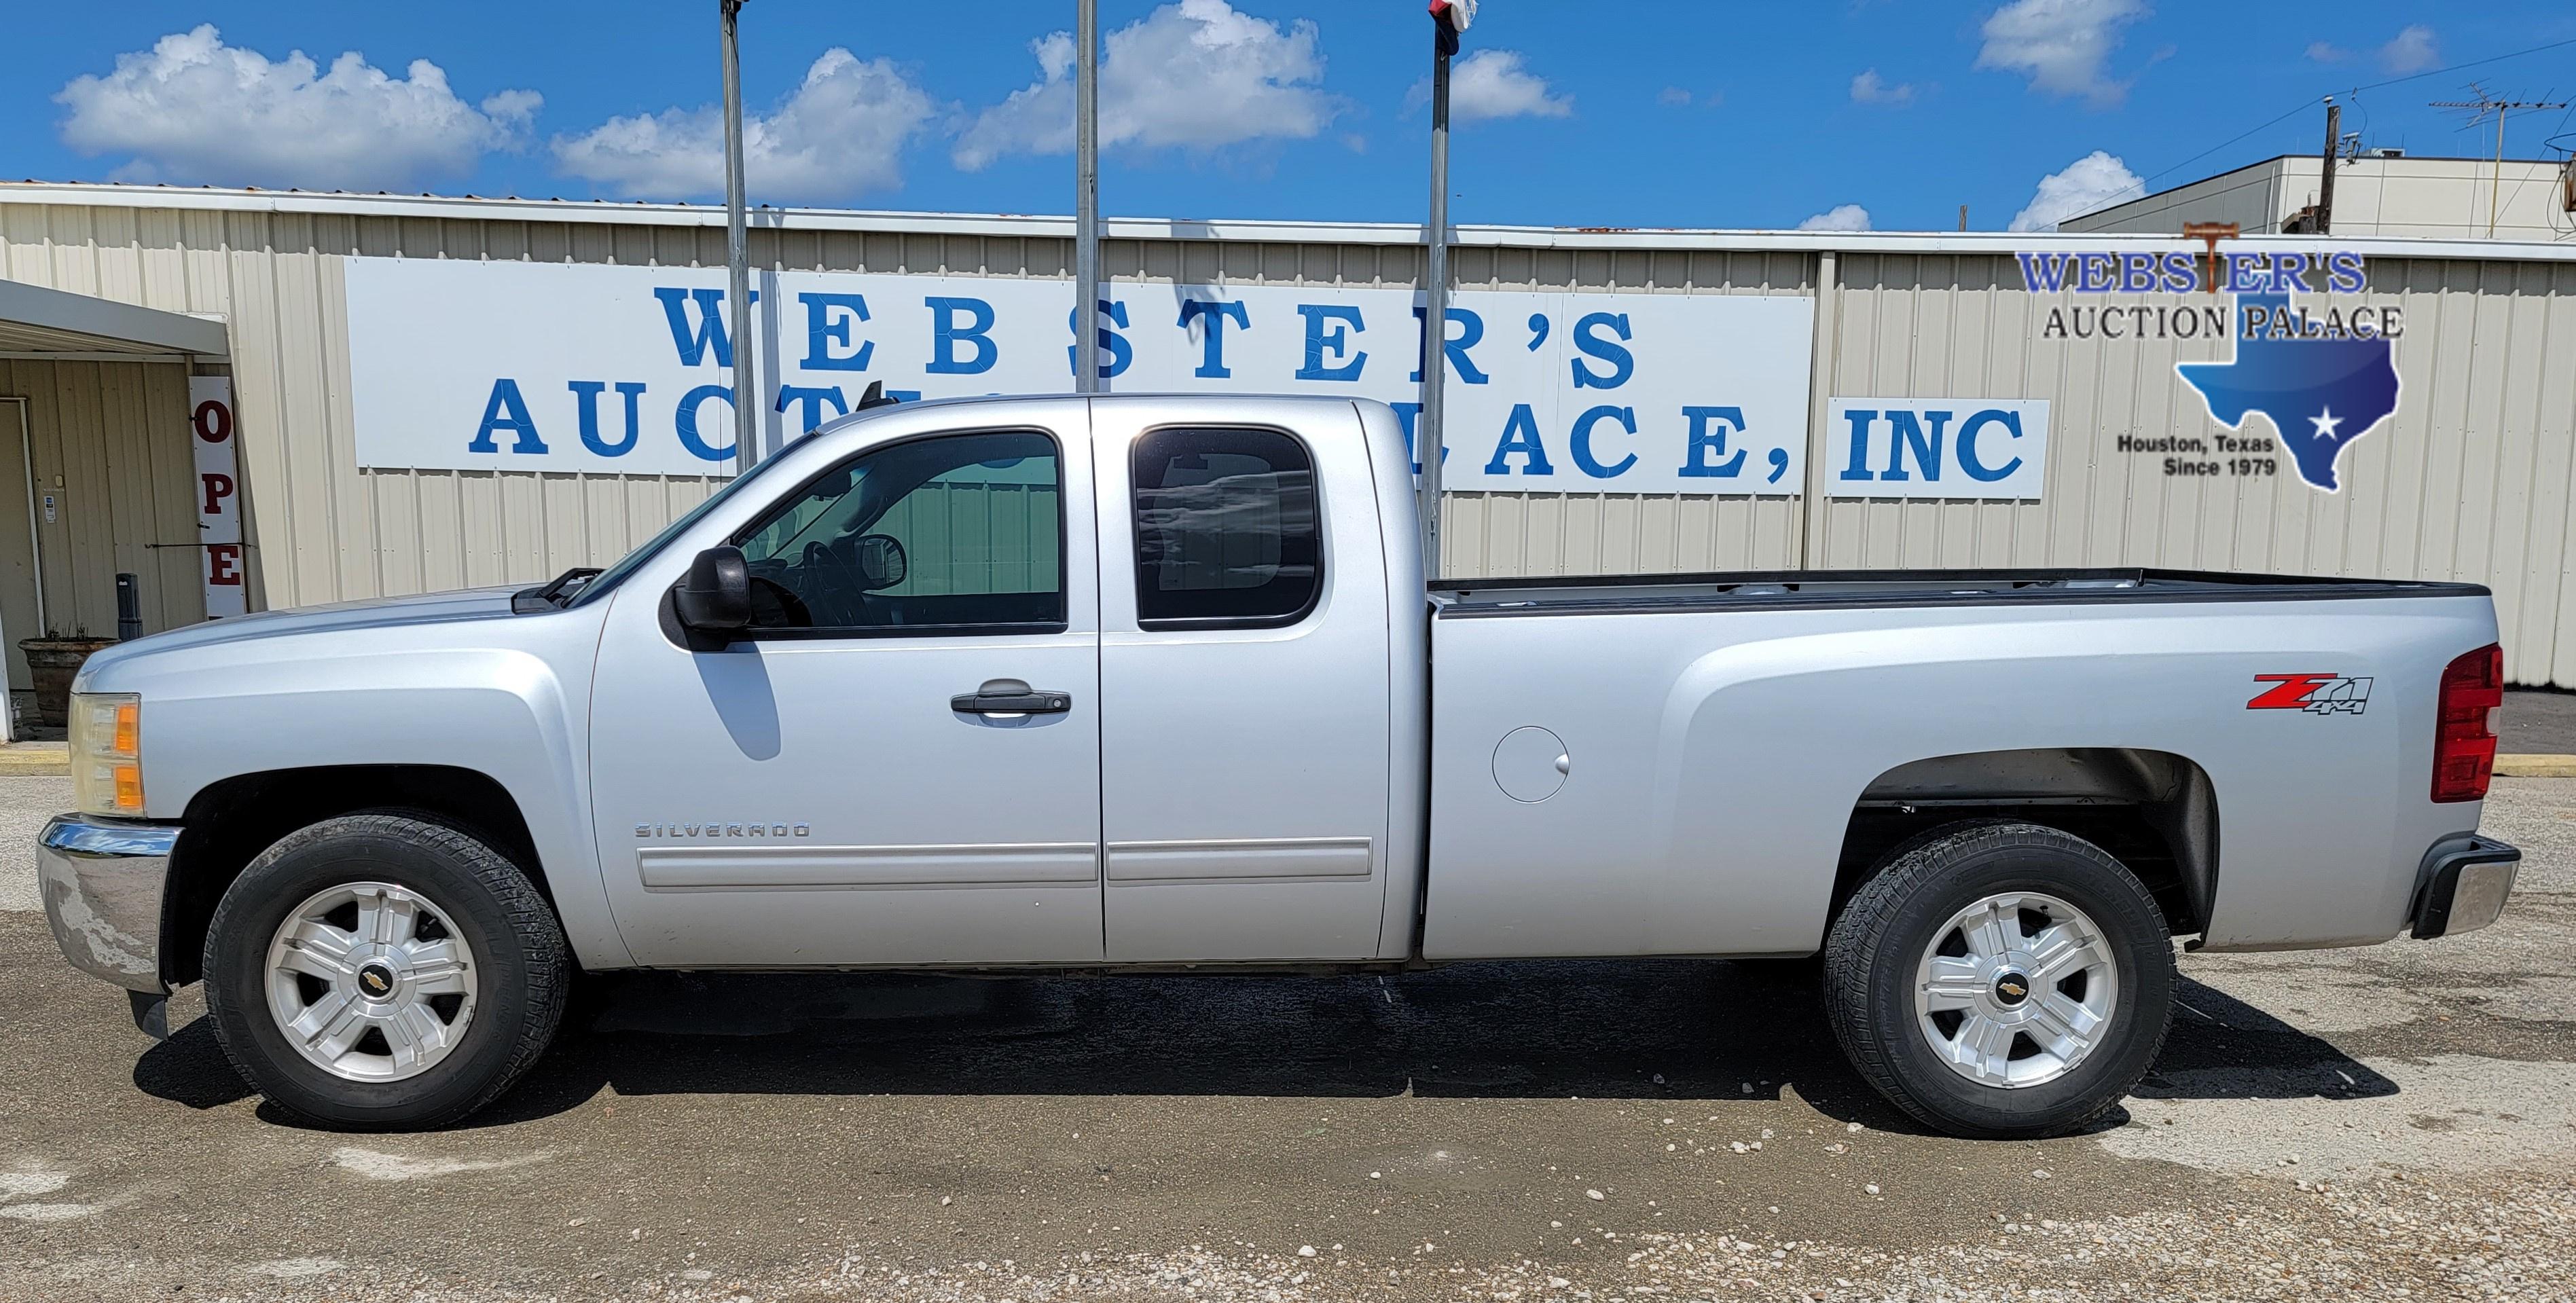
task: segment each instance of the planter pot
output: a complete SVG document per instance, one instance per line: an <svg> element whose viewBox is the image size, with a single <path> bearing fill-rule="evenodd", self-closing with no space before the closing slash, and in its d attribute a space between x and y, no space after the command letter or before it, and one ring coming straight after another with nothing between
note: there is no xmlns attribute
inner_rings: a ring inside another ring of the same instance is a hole
<svg viewBox="0 0 2576 1303"><path fill-rule="evenodd" d="M78 637L43 637L23 639L17 644L29 664L40 725L53 729L67 726L70 689L82 665L93 653L114 645L116 640Z"/></svg>

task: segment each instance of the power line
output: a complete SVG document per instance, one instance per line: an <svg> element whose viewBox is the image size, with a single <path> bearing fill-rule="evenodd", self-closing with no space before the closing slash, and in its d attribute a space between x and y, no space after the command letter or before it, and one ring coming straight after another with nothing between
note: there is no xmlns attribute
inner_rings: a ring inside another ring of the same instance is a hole
<svg viewBox="0 0 2576 1303"><path fill-rule="evenodd" d="M2097 209L2125 197L2130 189L2138 189L2143 195L2145 183L2178 170L2264 131L2312 107L2315 101L2309 99L2227 140L2157 171L2144 174L2134 187L2126 187L2101 201ZM2362 91L2376 89L2569 46L2576 46L2576 38L2568 38L2524 49L2348 88L2345 94L2357 98Z"/></svg>
<svg viewBox="0 0 2576 1303"><path fill-rule="evenodd" d="M2347 93L2356 94L2363 90L2374 89L2429 77L2441 75L2504 60L2576 44L2576 37L2485 58L2350 88Z"/></svg>

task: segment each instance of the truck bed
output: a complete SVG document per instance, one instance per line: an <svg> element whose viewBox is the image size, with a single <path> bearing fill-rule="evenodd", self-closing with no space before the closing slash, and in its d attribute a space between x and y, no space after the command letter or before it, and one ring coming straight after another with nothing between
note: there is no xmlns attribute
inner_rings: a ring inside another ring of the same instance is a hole
<svg viewBox="0 0 2576 1303"><path fill-rule="evenodd" d="M1735 572L1571 578L1520 578L1434 581L1430 587L1441 618L1794 609L1799 610L1898 607L2091 604L2125 602L2254 602L2411 597L2486 597L2488 588L2468 583L2121 568L2071 570L1939 570Z"/></svg>
<svg viewBox="0 0 2576 1303"><path fill-rule="evenodd" d="M2474 585L2104 568L2100 570L1794 573L1448 582L1433 587L1429 876L1423 953L1435 960L1567 954L1809 954L1819 946L1854 821L1873 787L1914 765L2074 774L2105 761L2174 776L2157 800L2205 790L2210 846L2224 846L2203 934L2213 949L2375 943L2402 929L2428 846L2475 830L2477 806L2431 801L2436 687L2452 660L2497 639L2491 597ZM2286 682L2333 687L2325 700L2282 710L2253 705Z"/></svg>

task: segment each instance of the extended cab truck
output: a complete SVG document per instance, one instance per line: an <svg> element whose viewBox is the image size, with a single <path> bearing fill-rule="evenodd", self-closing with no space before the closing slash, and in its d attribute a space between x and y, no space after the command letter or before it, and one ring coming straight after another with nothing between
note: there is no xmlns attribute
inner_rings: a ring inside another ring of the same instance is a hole
<svg viewBox="0 0 2576 1303"><path fill-rule="evenodd" d="M2490 596L2476 586L2125 571L1739 576L1424 584L1406 439L1388 407L1323 399L1115 396L927 402L864 410L793 443L605 572L575 571L540 589L437 595L252 616L171 632L99 653L75 685L78 809L41 834L43 898L71 961L128 988L149 1025L171 985L203 980L214 1030L237 1068L276 1104L331 1125L410 1128L456 1121L499 1096L548 1044L577 973L620 969L1358 969L1543 956L1821 957L1831 1024L1863 1076L1914 1117L1967 1136L2033 1136L2071 1129L2113 1105L2152 1062L2174 997L2173 937L2218 950L2354 945L2482 927L2502 910L2519 853L2477 835L2503 675Z"/></svg>

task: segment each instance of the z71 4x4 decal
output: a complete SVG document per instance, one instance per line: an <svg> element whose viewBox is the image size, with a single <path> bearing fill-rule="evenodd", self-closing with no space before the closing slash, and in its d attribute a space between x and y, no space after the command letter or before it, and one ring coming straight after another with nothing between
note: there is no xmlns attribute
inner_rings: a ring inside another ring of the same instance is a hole
<svg viewBox="0 0 2576 1303"><path fill-rule="evenodd" d="M2359 716L2367 706L2372 681L2371 677L2349 677L2331 673L2300 673L2296 674L2261 674L2254 676L2256 682L2270 685L2249 701L2248 710L2286 709L2321 714L2347 713Z"/></svg>

